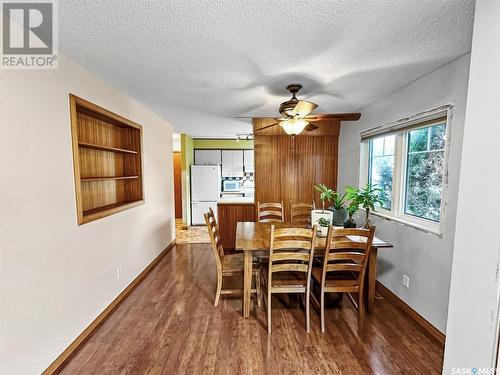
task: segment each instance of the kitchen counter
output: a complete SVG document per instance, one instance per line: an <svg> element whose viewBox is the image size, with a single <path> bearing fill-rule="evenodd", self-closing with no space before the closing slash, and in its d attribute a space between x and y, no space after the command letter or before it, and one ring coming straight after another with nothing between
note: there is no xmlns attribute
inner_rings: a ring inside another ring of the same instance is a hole
<svg viewBox="0 0 500 375"><path fill-rule="evenodd" d="M232 196L225 196L227 197L222 197L217 200L217 204L219 205L230 204L254 204L254 197L250 197Z"/></svg>
<svg viewBox="0 0 500 375"><path fill-rule="evenodd" d="M235 196L233 197L222 197L218 199L217 207L218 215L217 219L221 236L223 248L226 249L234 249L235 245L235 239L237 222L251 222L255 221L255 210L254 197L242 197Z"/></svg>

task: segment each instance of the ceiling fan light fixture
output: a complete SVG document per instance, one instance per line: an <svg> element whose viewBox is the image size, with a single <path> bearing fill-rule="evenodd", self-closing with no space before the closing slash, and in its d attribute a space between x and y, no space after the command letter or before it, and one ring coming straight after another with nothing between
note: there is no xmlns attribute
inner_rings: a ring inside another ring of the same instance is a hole
<svg viewBox="0 0 500 375"><path fill-rule="evenodd" d="M287 120L280 122L280 125L283 129L288 135L297 135L301 133L308 124L308 121L301 119L287 119Z"/></svg>

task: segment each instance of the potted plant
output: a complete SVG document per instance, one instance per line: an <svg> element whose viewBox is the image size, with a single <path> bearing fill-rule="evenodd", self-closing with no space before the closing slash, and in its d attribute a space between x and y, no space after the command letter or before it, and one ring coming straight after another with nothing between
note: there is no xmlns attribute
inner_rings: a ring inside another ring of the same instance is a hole
<svg viewBox="0 0 500 375"><path fill-rule="evenodd" d="M358 209L358 205L352 202L351 203L347 208L346 210L348 217L344 222L343 224L344 228L356 228L357 224L356 220L354 219L354 215L357 213Z"/></svg>
<svg viewBox="0 0 500 375"><path fill-rule="evenodd" d="M346 194L345 192L342 196L339 192L335 192L332 201L332 205L328 209L333 212L333 226L342 226L344 222L347 218L347 211L345 207Z"/></svg>
<svg viewBox="0 0 500 375"><path fill-rule="evenodd" d="M319 234L322 236L326 236L328 233L328 229L330 225L331 221L328 219L322 217L318 219L319 228L318 226L319 232Z"/></svg>
<svg viewBox="0 0 500 375"><path fill-rule="evenodd" d="M357 207L361 206L365 211L366 216L365 221L365 228L369 228L371 225L370 215L370 210L375 210L375 205L377 204L382 205L379 195L382 190L374 185L368 184L364 188L358 189L349 186L346 190L347 192L347 198L351 200Z"/></svg>
<svg viewBox="0 0 500 375"><path fill-rule="evenodd" d="M335 192L323 184L314 185L314 189L320 193L320 199L322 203L322 210L311 210L311 225L319 224L318 223L319 218L324 218L330 220L332 223L333 216L333 212L329 211L330 210L325 210L325 202L331 202L334 196Z"/></svg>

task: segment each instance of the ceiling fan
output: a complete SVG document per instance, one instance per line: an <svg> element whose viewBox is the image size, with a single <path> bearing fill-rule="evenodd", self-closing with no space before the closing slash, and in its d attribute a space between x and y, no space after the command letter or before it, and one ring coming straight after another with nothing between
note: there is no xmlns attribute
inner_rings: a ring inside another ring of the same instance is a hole
<svg viewBox="0 0 500 375"><path fill-rule="evenodd" d="M282 117L278 118L273 118L276 122L256 130L258 131L273 127L277 125L281 126L286 133L293 136L300 134L303 130L312 131L320 127L313 122L324 119L333 118L346 120L358 120L361 114L357 113L333 114L310 114L318 105L314 103L298 99L296 96L297 92L302 88L302 85L298 83L292 83L285 88L292 94L292 98L280 104L279 111ZM274 117L235 117L238 118L252 118L271 119Z"/></svg>

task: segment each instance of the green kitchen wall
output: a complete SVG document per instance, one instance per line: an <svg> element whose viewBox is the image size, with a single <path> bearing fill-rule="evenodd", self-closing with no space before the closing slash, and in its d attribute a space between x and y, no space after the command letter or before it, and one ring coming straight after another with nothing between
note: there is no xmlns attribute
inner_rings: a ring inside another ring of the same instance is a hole
<svg viewBox="0 0 500 375"><path fill-rule="evenodd" d="M254 149L254 140L243 140L237 141L233 139L193 139L193 148L196 149Z"/></svg>

